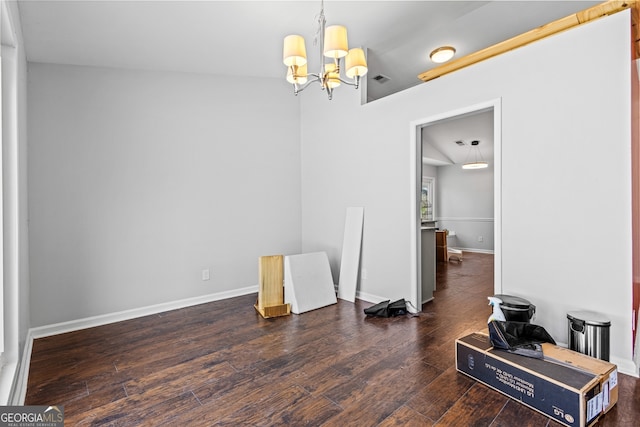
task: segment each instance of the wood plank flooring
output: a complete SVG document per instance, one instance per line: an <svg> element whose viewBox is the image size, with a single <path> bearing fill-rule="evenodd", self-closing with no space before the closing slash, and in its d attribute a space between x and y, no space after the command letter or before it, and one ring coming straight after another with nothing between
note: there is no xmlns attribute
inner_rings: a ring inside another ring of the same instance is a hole
<svg viewBox="0 0 640 427"><path fill-rule="evenodd" d="M492 255L466 253L463 263L439 264L435 300L424 305L419 317L366 318L362 310L372 304L361 301L344 302L304 314L263 320L254 310L255 295L215 302L118 323L34 340L25 405L64 405L67 426L379 426L557 426L561 425L454 371L454 339L461 335L486 328L486 320L490 312L485 296L493 294ZM604 426L637 426L640 419L640 380L620 374L620 401L598 424Z"/></svg>

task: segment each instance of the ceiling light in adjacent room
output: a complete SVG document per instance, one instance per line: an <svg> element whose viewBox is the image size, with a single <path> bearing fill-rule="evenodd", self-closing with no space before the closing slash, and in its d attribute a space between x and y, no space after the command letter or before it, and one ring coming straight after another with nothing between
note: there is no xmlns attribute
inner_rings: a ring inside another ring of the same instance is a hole
<svg viewBox="0 0 640 427"><path fill-rule="evenodd" d="M488 164L483 158L478 146L480 142L475 140L471 142L471 146L468 153L467 159L461 168L465 169L478 169L487 168ZM472 150L473 152L473 161L469 161L469 158L472 157Z"/></svg>
<svg viewBox="0 0 640 427"><path fill-rule="evenodd" d="M456 51L454 47L448 46L442 46L432 51L429 56L432 61L436 63L443 63L449 61L455 55Z"/></svg>

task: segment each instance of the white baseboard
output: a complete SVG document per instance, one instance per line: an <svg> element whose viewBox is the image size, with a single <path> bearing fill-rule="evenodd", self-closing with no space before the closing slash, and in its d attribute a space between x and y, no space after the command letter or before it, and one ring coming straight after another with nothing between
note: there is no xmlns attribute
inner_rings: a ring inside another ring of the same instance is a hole
<svg viewBox="0 0 640 427"><path fill-rule="evenodd" d="M356 292L356 299L357 299L375 304L389 299L390 298L381 297L374 295L362 292L358 290ZM336 295L338 292L338 284L334 284L335 289L336 291Z"/></svg>
<svg viewBox="0 0 640 427"><path fill-rule="evenodd" d="M638 378L640 377L639 375L638 368L635 363L631 360L618 358L612 356L609 361L617 366L619 372L631 376Z"/></svg>
<svg viewBox="0 0 640 427"><path fill-rule="evenodd" d="M3 361L0 367L0 406L12 406L11 397L11 389L13 385L18 366L16 362L5 363Z"/></svg>
<svg viewBox="0 0 640 427"><path fill-rule="evenodd" d="M23 405L26 395L29 367L34 339L70 332L151 315L210 302L226 299L258 292L258 285L190 298L108 314L32 328L28 331L22 356L13 392L8 401L13 405Z"/></svg>
<svg viewBox="0 0 640 427"><path fill-rule="evenodd" d="M16 406L20 406L24 405L26 395L30 361L32 352L33 342L33 336L31 330L29 330L26 338L22 356L15 382L15 387L12 394L10 397L10 404Z"/></svg>
<svg viewBox="0 0 640 427"><path fill-rule="evenodd" d="M456 249L465 252L479 253L488 254L494 254L494 250L486 250L474 248L465 248L455 247L451 247L452 249Z"/></svg>
<svg viewBox="0 0 640 427"><path fill-rule="evenodd" d="M376 304L383 301L390 299L388 298L382 297L375 295L370 294L357 290L356 293L356 299L358 299L366 302L370 302ZM338 286L339 285L335 284L336 294L338 291Z"/></svg>
<svg viewBox="0 0 640 427"><path fill-rule="evenodd" d="M359 291L357 291L356 298L364 301L376 304L383 301L390 299L388 298L382 297L375 295L370 294Z"/></svg>
<svg viewBox="0 0 640 427"><path fill-rule="evenodd" d="M32 333L34 339L65 333L132 319L196 305L240 296L258 292L258 285L249 287L227 291L158 304L129 310L64 322L32 328L28 331Z"/></svg>

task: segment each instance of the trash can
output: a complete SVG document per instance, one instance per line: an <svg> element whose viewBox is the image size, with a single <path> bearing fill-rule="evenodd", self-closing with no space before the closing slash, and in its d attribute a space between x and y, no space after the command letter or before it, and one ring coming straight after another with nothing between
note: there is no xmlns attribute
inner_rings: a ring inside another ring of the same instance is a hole
<svg viewBox="0 0 640 427"><path fill-rule="evenodd" d="M569 349L603 360L609 361L610 349L610 329L611 323L609 319L602 315L594 312L586 311L576 311L567 313L568 325Z"/></svg>
<svg viewBox="0 0 640 427"><path fill-rule="evenodd" d="M494 295L494 297L499 298L502 302L499 306L504 314L507 321L516 321L529 323L532 319L535 313L536 307L527 300L523 298L515 296L500 294Z"/></svg>

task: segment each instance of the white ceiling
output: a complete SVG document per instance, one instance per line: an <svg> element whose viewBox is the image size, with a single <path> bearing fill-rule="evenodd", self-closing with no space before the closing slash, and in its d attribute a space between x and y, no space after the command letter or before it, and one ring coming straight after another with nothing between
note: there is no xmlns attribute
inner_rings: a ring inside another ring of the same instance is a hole
<svg viewBox="0 0 640 427"><path fill-rule="evenodd" d="M494 157L494 145L493 110L491 109L439 121L422 128L422 151L423 163L438 166L444 166L463 163L476 160L475 153L471 148L471 142L475 140L479 141L477 148L482 159L491 163ZM456 141L460 141L465 145L458 145Z"/></svg>
<svg viewBox="0 0 640 427"><path fill-rule="evenodd" d="M230 75L284 78L286 70L281 60L282 40L287 34L296 33L305 36L311 71L320 64L312 43L316 28L315 18L320 9L320 0L300 1L95 1L21 0L19 6L28 61L36 62L177 71ZM326 24L343 24L347 26L350 46L362 46L368 49L369 78L381 74L391 78L387 83L368 82L368 99L373 100L421 83L416 76L434 66L428 59L428 52L444 43L455 46L459 57L601 2L597 1L325 1Z"/></svg>
<svg viewBox="0 0 640 427"><path fill-rule="evenodd" d="M285 78L286 69L282 62L282 39L289 34L300 34L305 37L311 73L320 64L319 53L315 52L313 42L320 5L320 0L284 1L90 0L19 0L19 7L27 59L33 62L203 73L249 77ZM345 1L327 1L324 6L327 24L342 24L348 27L349 45L366 47L369 66L367 97L371 101L422 83L416 75L435 67L428 58L429 52L438 46L451 45L457 49L456 57L460 57L594 5L601 1ZM465 162L471 140L479 140L481 153L490 162L493 155L493 130L491 114L485 112L435 124L423 129L424 152L434 155L425 162L436 165ZM386 83L379 83L370 78L381 74L390 78ZM458 139L466 143L461 147L455 144Z"/></svg>

